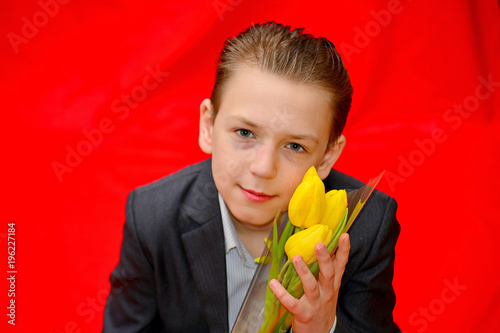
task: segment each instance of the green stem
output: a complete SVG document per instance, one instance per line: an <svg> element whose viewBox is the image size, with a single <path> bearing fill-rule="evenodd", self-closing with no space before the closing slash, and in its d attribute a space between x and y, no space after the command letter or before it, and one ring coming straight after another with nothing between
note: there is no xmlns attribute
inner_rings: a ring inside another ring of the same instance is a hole
<svg viewBox="0 0 500 333"><path fill-rule="evenodd" d="M293 263L289 260L287 260L287 261L283 266L283 267L280 272L280 273L277 278L277 279L281 284L288 271L289 266Z"/></svg>

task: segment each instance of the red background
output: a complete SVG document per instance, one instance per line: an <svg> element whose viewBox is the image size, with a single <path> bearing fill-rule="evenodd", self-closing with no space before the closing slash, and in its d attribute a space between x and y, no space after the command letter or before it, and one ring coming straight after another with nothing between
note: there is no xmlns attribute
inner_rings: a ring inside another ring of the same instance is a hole
<svg viewBox="0 0 500 333"><path fill-rule="evenodd" d="M394 317L404 332L496 332L500 326L499 216L497 212L499 180L500 32L498 1L409 1L306 1L217 0L213 1L39 1L4 1L0 6L1 87L2 203L0 226L1 308L0 331L5 332L100 332L109 274L118 261L126 195L133 189L207 157L197 146L199 102L211 93L215 62L224 40L256 22L276 20L332 39L343 56L355 89L353 106L345 132L348 144L336 168L365 181L385 170L389 172L378 188L397 198L402 232L398 243L394 282L397 298ZM16 220L16 327L7 324L7 222ZM143 90L144 80L149 80L147 68L162 71L155 89ZM67 162L68 149L78 150L84 155ZM90 144L83 131L95 133ZM135 96L125 111L125 97ZM53 167L67 165L57 173Z"/></svg>

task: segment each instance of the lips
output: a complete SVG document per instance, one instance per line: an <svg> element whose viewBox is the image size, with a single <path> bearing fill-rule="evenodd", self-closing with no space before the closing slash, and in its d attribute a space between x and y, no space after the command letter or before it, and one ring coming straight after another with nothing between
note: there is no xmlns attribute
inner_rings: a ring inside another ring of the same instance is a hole
<svg viewBox="0 0 500 333"><path fill-rule="evenodd" d="M273 196L267 195L264 193L254 191L242 188L243 187L240 187L244 195L250 200L254 202L265 202L273 198L275 197Z"/></svg>

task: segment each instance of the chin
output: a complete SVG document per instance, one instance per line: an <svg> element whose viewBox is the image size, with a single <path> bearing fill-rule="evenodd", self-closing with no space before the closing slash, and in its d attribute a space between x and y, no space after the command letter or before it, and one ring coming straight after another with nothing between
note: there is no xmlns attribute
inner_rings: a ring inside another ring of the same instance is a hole
<svg viewBox="0 0 500 333"><path fill-rule="evenodd" d="M269 215L265 214L260 214L253 212L248 212L248 214L246 214L242 212L243 214L232 215L236 218L236 219L242 223L249 225L258 226L263 226L268 225L268 224L273 222L276 215L276 214ZM249 216L253 217L249 220L248 218Z"/></svg>

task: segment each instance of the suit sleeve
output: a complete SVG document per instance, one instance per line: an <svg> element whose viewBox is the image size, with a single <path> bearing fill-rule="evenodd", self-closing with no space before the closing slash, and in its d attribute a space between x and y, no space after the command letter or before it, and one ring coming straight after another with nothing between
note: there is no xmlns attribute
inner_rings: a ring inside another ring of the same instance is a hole
<svg viewBox="0 0 500 333"><path fill-rule="evenodd" d="M392 285L395 257L395 245L399 235L400 227L396 219L396 213L397 205L394 199L384 196L382 200L383 204L374 205L370 210L366 211L360 224L358 230L351 235L351 247L352 263L348 263L342 282L338 302L336 333L359 332L399 332L399 328L393 321L392 313L395 305L395 295ZM353 247L355 240L357 244ZM353 250L358 253L353 254Z"/></svg>
<svg viewBox="0 0 500 333"><path fill-rule="evenodd" d="M111 274L110 279L111 288L105 308L103 328L103 332L118 332L122 333L133 332L160 332L157 312L156 291L153 265L148 258L137 232L137 222L134 215L134 191L127 198L126 213L126 221L124 227L119 263Z"/></svg>

